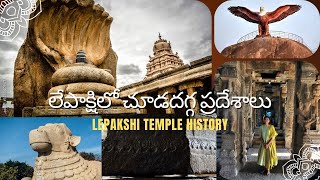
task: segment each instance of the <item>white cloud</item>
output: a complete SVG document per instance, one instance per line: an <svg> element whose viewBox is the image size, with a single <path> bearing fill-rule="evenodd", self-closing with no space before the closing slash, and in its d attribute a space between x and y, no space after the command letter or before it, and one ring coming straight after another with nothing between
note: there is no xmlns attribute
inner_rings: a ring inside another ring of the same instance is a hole
<svg viewBox="0 0 320 180"><path fill-rule="evenodd" d="M211 15L207 7L199 1L193 0L133 0L129 1L125 0L112 0L110 1L101 1L103 6L108 10L107 6L111 9L110 14L114 19L111 29L111 38L114 49L119 56L118 65L127 65L134 64L140 68L141 73L135 75L125 76L117 75L117 86L120 87L135 82L143 80L146 73L146 65L149 59L148 56L153 54L152 48L154 43L158 38L158 32L161 32L163 38L171 41L173 51L178 53L185 63L198 59L211 54L211 26Z"/></svg>
<svg viewBox="0 0 320 180"><path fill-rule="evenodd" d="M111 39L113 48L119 57L118 66L128 65L132 64L140 69L134 74L125 75L117 74L117 86L119 87L143 80L146 73L146 65L149 59L148 56L153 54L152 48L154 43L158 38L158 32L161 32L163 38L171 41L173 51L178 53L185 63L198 59L211 54L211 15L207 7L197 0L141 0L98 0L95 2L101 4L114 19L111 28ZM0 79L8 79L12 87L12 81L14 62L20 47L26 35L25 29L17 38L13 44L4 44L0 41L0 68L8 68L12 71L10 77L5 72L0 72ZM13 96L13 89L7 93ZM6 71L9 69L2 69Z"/></svg>

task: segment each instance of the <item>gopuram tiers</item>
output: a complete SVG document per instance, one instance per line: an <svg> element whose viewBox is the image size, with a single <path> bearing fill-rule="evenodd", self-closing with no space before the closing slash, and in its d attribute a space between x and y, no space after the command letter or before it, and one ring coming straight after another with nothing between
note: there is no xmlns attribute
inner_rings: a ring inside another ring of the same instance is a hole
<svg viewBox="0 0 320 180"><path fill-rule="evenodd" d="M180 59L177 52L174 54L171 47L171 43L164 39L162 39L160 32L159 34L159 40L157 40L154 44L153 48L154 56L149 56L150 59L148 64L147 65L147 71L146 78L149 77L153 76L172 70L176 68L184 65L183 61Z"/></svg>

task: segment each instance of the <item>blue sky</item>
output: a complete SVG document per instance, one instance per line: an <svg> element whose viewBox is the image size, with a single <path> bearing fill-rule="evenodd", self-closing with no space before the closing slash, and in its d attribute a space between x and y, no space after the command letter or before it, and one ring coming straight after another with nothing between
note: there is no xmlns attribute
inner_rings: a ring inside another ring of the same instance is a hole
<svg viewBox="0 0 320 180"><path fill-rule="evenodd" d="M65 123L74 135L81 136L81 141L77 149L79 152L83 151L101 155L101 131L92 131L92 119L86 118L0 118L0 163L3 163L9 160L16 160L21 162L25 162L30 165L34 167L34 161L37 156L36 152L32 150L29 144L29 133L30 131L48 123Z"/></svg>
<svg viewBox="0 0 320 180"><path fill-rule="evenodd" d="M270 30L276 31L280 31L289 32L297 35L302 37L307 45L314 53L319 46L320 38L319 28L320 30L320 18L319 13L316 7L311 3L307 1L303 0L235 0L231 0L222 4L217 10L214 17L215 19L215 23L214 27L215 33L215 46L220 53L224 48L237 43L238 40L243 36L251 32L258 30L258 25L248 22L241 18L237 17L230 13L227 9L231 6L243 6L249 8L250 10L258 12L261 6L265 7L265 11L269 12L274 10L280 6L288 4L297 4L302 6L301 10L294 14L279 22L274 23L270 24Z"/></svg>

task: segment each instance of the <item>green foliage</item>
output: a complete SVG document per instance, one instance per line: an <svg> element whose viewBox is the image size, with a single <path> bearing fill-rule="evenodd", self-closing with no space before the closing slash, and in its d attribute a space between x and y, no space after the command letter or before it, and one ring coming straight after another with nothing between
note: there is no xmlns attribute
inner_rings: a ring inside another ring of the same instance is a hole
<svg viewBox="0 0 320 180"><path fill-rule="evenodd" d="M18 179L16 177L18 173L17 167L10 167L4 164L0 164L0 179L3 180L14 180Z"/></svg>
<svg viewBox="0 0 320 180"><path fill-rule="evenodd" d="M13 168L15 171L15 172L11 174L14 176L14 179L18 179L18 180L23 178L24 177L32 177L33 175L33 167L30 166L23 162L9 160L4 164L2 165L7 169L6 172L9 170L12 171ZM0 169L0 173L2 172ZM6 179L5 177L4 179Z"/></svg>
<svg viewBox="0 0 320 180"><path fill-rule="evenodd" d="M99 155L91 153L83 152L78 153L81 155L79 156L81 156L86 160L93 161L93 160L97 161L101 161L101 157Z"/></svg>

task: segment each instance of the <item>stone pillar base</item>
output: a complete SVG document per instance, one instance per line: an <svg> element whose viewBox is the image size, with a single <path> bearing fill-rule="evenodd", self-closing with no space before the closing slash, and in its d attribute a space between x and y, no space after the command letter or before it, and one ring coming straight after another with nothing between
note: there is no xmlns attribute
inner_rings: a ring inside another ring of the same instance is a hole
<svg viewBox="0 0 320 180"><path fill-rule="evenodd" d="M209 130L205 131L186 131L187 137L189 141L190 153L190 163L192 171L191 173L196 174L209 174L216 173L216 149L217 151L216 144L216 131L212 131Z"/></svg>
<svg viewBox="0 0 320 180"><path fill-rule="evenodd" d="M227 134L223 134L221 135L222 139L221 154L220 163L221 169L219 173L222 177L228 179L232 179L238 175L238 172L240 168L240 165L236 147L235 140L236 135L233 133L229 133Z"/></svg>

